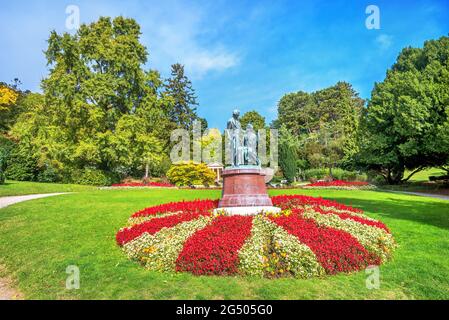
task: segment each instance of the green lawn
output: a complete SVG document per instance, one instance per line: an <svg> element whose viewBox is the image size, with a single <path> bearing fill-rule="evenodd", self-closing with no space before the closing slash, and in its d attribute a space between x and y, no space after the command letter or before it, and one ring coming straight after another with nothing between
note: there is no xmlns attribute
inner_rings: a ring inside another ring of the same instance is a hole
<svg viewBox="0 0 449 320"><path fill-rule="evenodd" d="M414 182L428 182L429 180L429 176L440 176L445 174L447 173L443 170L438 168L430 168L421 171L415 174L411 177L409 181ZM404 175L405 177L409 175L411 173L407 170Z"/></svg>
<svg viewBox="0 0 449 320"><path fill-rule="evenodd" d="M74 192L85 191L94 189L96 187L71 184L44 183L32 182L23 182L7 180L5 184L0 185L0 197L4 196L23 195L43 193L68 192Z"/></svg>
<svg viewBox="0 0 449 320"><path fill-rule="evenodd" d="M274 190L272 194L301 192L305 194L329 198L364 209L372 217L380 219L389 226L399 245L392 261L381 267L381 287L377 290L366 290L364 272L348 275L331 276L312 280L280 279L276 280L236 277L201 277L188 274L165 274L147 271L138 264L128 260L115 243L115 234L133 212L150 205L183 199L206 198L218 198L221 192L217 190L140 189L136 190L93 190L21 203L0 210L0 263L9 271L0 271L15 278L19 289L30 299L254 299L449 299L449 202L440 200L390 193L371 191L311 190ZM81 288L77 290L65 290L66 270L68 265L78 265L81 273Z"/></svg>

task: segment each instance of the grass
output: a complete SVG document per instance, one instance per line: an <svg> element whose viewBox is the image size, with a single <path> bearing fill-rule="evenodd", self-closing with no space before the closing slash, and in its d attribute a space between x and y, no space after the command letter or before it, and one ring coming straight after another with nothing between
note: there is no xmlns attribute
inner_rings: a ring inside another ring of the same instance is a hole
<svg viewBox="0 0 449 320"><path fill-rule="evenodd" d="M95 187L72 184L43 183L33 182L23 182L7 180L5 184L0 185L0 197L6 196L21 195L35 194L44 193L69 192L77 192L90 190L95 189Z"/></svg>
<svg viewBox="0 0 449 320"><path fill-rule="evenodd" d="M200 277L187 274L167 274L147 271L139 265L127 259L115 243L115 232L124 225L132 213L147 206L170 201L199 198L218 198L221 191L211 190L138 189L140 190L94 190L25 202L0 210L0 265L7 267L0 274L12 276L27 299L449 299L449 201L374 191L312 190L272 190L270 194L298 193L329 198L364 209L372 217L380 219L389 226L399 245L393 260L380 268L381 286L376 290L368 290L365 284L366 272L308 280L294 279L279 279L275 280L237 277ZM81 282L79 290L65 290L66 268L70 265L79 266Z"/></svg>
<svg viewBox="0 0 449 320"><path fill-rule="evenodd" d="M409 181L412 182L429 182L429 177L432 176L439 176L444 175L447 173L443 170L438 168L429 168L418 172L411 177ZM407 170L404 175L406 177L411 173Z"/></svg>
<svg viewBox="0 0 449 320"><path fill-rule="evenodd" d="M415 174L405 183L397 185L382 185L381 188L387 190L400 191L417 192L438 194L449 195L449 190L447 184L439 183L435 183L429 182L429 176L439 176L447 174L444 170L437 168L429 168L419 172ZM410 171L406 171L404 174L405 177L409 175Z"/></svg>

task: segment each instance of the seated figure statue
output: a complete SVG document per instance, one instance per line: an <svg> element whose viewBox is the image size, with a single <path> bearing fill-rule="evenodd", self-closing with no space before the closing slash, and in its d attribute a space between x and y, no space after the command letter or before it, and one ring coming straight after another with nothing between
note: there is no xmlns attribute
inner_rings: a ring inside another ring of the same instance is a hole
<svg viewBox="0 0 449 320"><path fill-rule="evenodd" d="M252 124L248 124L246 130L244 138L244 164L247 165L254 165L258 166L260 165L260 161L257 155L257 148L259 139L258 135L254 130Z"/></svg>

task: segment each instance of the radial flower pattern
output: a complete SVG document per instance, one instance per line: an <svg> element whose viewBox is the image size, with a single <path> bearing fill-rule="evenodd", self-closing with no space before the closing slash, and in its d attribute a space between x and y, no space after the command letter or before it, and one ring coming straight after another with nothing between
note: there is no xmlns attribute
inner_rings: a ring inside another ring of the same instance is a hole
<svg viewBox="0 0 449 320"><path fill-rule="evenodd" d="M116 238L117 242L130 259L136 260L150 270L173 272L188 272L198 275L247 275L273 278L280 277L288 277L307 278L343 272L349 273L363 269L370 265L378 265L391 258L395 243L389 229L381 222L367 216L359 209L325 199L299 195L285 195L272 197L273 204L283 210L279 213L273 214L265 212L255 216L227 216L212 213L218 204L218 200L201 200L174 202L151 207L135 213L130 218L127 226L118 231Z"/></svg>

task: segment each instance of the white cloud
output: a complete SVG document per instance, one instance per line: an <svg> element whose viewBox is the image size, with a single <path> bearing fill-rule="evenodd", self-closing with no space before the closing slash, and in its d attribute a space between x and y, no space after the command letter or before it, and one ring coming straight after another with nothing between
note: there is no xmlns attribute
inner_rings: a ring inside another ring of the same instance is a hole
<svg viewBox="0 0 449 320"><path fill-rule="evenodd" d="M210 21L206 21L207 15L202 8L195 7L191 5L187 7L181 6L178 4L174 7L154 9L150 12L150 17L146 16L145 20L141 22L144 42L149 45L150 63L165 71L169 68L171 64L178 62L184 64L189 77L196 78L200 78L210 72L220 72L236 66L240 60L239 55L228 48L219 41L219 32L215 29L209 29L211 24Z"/></svg>
<svg viewBox="0 0 449 320"><path fill-rule="evenodd" d="M385 34L380 34L382 35L377 36L375 40L381 50L386 50L392 45L393 41L393 37L389 35Z"/></svg>

